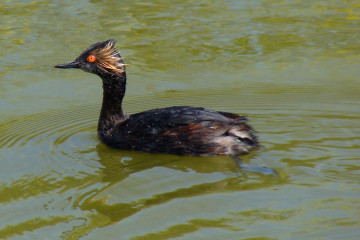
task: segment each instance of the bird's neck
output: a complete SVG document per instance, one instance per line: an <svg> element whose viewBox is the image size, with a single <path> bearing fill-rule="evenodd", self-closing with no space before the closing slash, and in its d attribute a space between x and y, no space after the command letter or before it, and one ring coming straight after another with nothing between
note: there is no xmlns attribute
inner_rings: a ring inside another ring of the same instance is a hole
<svg viewBox="0 0 360 240"><path fill-rule="evenodd" d="M125 117L122 108L122 102L125 94L126 86L126 76L125 72L119 75L113 75L101 76L103 84L103 100L98 125L98 132L104 134L109 133L113 127L115 125L123 121L124 121Z"/></svg>

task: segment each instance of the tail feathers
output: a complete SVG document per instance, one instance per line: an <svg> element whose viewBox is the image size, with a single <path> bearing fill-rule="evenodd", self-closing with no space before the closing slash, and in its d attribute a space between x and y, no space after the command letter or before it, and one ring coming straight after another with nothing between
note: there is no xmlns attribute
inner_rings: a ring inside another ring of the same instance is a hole
<svg viewBox="0 0 360 240"><path fill-rule="evenodd" d="M251 129L245 128L247 127L241 126L239 129L239 125L228 130L228 135L231 135L237 137L239 140L240 141L247 145L254 146L258 145L257 138L256 136Z"/></svg>

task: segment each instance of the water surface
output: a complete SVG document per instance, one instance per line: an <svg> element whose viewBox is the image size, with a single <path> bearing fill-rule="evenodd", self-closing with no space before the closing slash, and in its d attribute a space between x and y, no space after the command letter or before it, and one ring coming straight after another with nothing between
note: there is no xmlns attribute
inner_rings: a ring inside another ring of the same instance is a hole
<svg viewBox="0 0 360 240"><path fill-rule="evenodd" d="M188 1L83 1L6 1L1 5L0 120L0 238L13 239L356 239L360 234L360 190L360 94L360 4L356 1ZM247 164L271 167L279 176L240 171L230 157L198 158L115 150L102 145L96 137L97 120L101 103L101 82L98 77L79 71L53 69L53 65L71 61L89 45L112 37L118 40L117 46L127 63L128 85L124 106L126 112L132 113L153 108L177 105L193 105L248 115L264 147L242 158Z"/></svg>

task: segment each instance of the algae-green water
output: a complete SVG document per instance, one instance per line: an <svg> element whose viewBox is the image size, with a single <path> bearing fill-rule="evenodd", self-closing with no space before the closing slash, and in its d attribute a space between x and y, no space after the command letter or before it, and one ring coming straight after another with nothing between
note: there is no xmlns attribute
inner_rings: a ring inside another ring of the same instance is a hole
<svg viewBox="0 0 360 240"><path fill-rule="evenodd" d="M239 0L163 1L159 0L145 1L85 0L75 1L6 1L1 2L0 62L0 239L115 239L235 239L357 239L360 235L360 7L359 1L305 1L289 0L251 1ZM273 168L278 176L240 170L231 158L225 156L202 158L143 153L110 149L99 142L95 134L102 97L101 80L96 76L77 70L59 70L52 66L74 60L88 45L114 37L127 66L128 85L124 105L125 112L133 113L154 108L182 105L200 106L215 110L247 115L258 134L263 147L242 158L247 164Z"/></svg>

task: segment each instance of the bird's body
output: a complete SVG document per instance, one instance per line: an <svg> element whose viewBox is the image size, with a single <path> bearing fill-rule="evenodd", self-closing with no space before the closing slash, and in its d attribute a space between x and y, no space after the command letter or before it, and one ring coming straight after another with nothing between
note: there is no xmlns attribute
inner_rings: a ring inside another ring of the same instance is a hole
<svg viewBox="0 0 360 240"><path fill-rule="evenodd" d="M247 152L258 144L255 137L249 130L251 128L245 123L247 119L234 114L222 113L201 108L190 107L184 106L173 107L160 109L155 109L135 114L129 115L115 122L112 128L105 130L101 124L99 124L98 135L102 142L111 147L122 149L129 149L148 152L158 152L182 155L204 156L221 155L240 155Z"/></svg>
<svg viewBox="0 0 360 240"><path fill-rule="evenodd" d="M87 49L73 62L55 66L59 68L78 68L98 75L103 80L103 102L98 125L98 137L105 144L113 148L135 150L149 152L157 152L181 155L203 156L224 155L235 156L245 154L259 145L254 131L247 123L247 118L231 113L219 112L197 107L180 106L151 110L129 115L122 113L122 101L125 94L126 77L124 65L119 53L115 48L115 40L110 40L94 44Z"/></svg>

